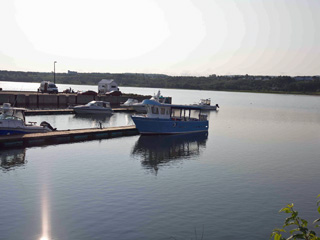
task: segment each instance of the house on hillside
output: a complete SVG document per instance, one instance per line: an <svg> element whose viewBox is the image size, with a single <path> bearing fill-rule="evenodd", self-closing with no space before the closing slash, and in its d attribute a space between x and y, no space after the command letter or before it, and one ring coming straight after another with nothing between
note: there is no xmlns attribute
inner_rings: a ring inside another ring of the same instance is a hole
<svg viewBox="0 0 320 240"><path fill-rule="evenodd" d="M98 93L100 93L104 94L108 92L115 91L119 91L118 84L112 79L102 79L98 84Z"/></svg>

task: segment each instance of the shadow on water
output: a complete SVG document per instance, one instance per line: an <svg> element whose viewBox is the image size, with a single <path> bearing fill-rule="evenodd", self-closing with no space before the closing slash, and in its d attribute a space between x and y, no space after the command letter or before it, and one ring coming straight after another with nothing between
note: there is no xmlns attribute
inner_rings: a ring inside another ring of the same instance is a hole
<svg viewBox="0 0 320 240"><path fill-rule="evenodd" d="M23 149L19 149L3 150L0 151L0 168L5 171L7 171L15 169L16 167L23 166L26 162L25 158L26 154L26 150L24 147Z"/></svg>
<svg viewBox="0 0 320 240"><path fill-rule="evenodd" d="M206 142L208 138L208 132L203 132L201 133L196 133L176 135L155 135L149 136L141 135L137 141L132 151L133 156L140 159L143 166L148 169L154 169L156 174L160 166L167 165L172 163L176 160L182 160L187 159L191 157L199 156L202 150L206 149Z"/></svg>
<svg viewBox="0 0 320 240"><path fill-rule="evenodd" d="M109 123L111 118L114 115L106 114L75 114L74 117L76 119L79 121L82 121L88 123L93 127L99 127L101 122L103 128L103 124Z"/></svg>

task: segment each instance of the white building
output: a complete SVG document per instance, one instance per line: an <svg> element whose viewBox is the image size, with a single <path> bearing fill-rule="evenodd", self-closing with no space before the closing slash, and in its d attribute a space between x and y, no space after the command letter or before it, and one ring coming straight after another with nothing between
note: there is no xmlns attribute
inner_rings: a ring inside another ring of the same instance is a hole
<svg viewBox="0 0 320 240"><path fill-rule="evenodd" d="M104 94L108 92L114 91L118 91L119 90L118 85L113 79L102 79L98 84L98 93L100 93Z"/></svg>

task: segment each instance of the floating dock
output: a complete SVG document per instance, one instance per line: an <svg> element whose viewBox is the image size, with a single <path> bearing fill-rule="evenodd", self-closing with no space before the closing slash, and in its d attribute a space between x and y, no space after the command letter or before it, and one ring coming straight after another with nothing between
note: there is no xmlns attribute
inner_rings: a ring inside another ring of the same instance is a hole
<svg viewBox="0 0 320 240"><path fill-rule="evenodd" d="M0 136L0 150L3 149L13 148L28 147L47 145L54 145L58 144L85 141L113 138L118 137L138 135L139 133L135 126L120 126L122 127L98 128L67 130L56 131L45 133L39 133L19 135L4 136Z"/></svg>

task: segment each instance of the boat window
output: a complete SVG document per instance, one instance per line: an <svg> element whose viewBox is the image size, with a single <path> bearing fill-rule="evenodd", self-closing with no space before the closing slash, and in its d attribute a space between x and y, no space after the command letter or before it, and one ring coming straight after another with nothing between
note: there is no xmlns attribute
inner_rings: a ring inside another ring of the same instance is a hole
<svg viewBox="0 0 320 240"><path fill-rule="evenodd" d="M198 110L191 110L190 115L190 117L195 118L199 118L200 111Z"/></svg>
<svg viewBox="0 0 320 240"><path fill-rule="evenodd" d="M180 109L172 109L172 117L180 117Z"/></svg>
<svg viewBox="0 0 320 240"><path fill-rule="evenodd" d="M22 121L24 120L18 117L4 114L2 114L1 116L0 114L0 119L7 120L17 120Z"/></svg>
<svg viewBox="0 0 320 240"><path fill-rule="evenodd" d="M159 114L158 108L153 106L152 108L151 106L152 113L155 114Z"/></svg>
<svg viewBox="0 0 320 240"><path fill-rule="evenodd" d="M184 112L184 117L189 117L191 113L190 110L186 109Z"/></svg>
<svg viewBox="0 0 320 240"><path fill-rule="evenodd" d="M167 114L166 113L165 109L166 110L165 108L161 108L161 114L163 115Z"/></svg>

